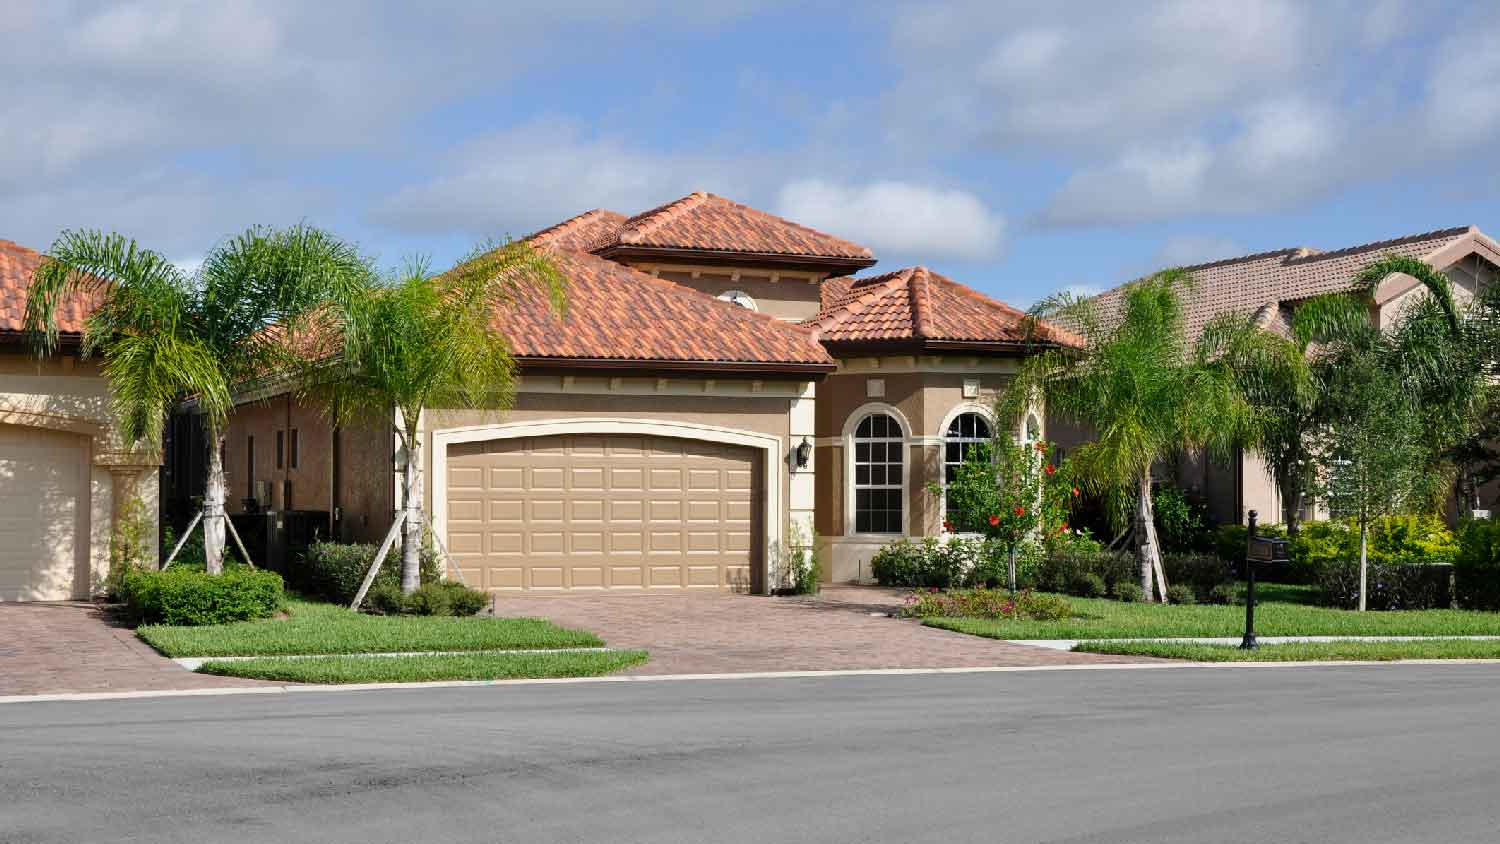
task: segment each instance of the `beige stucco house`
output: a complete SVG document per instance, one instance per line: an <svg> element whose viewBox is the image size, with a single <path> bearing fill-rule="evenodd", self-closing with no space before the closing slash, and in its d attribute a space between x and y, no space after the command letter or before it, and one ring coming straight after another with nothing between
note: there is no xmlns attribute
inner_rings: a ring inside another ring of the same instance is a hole
<svg viewBox="0 0 1500 844"><path fill-rule="evenodd" d="M1328 251L1301 247L1238 257L1187 267L1197 283L1185 293L1185 328L1190 340L1195 339L1209 320L1224 312L1255 314L1269 330L1286 330L1290 315L1300 302L1317 296L1350 289L1358 273L1371 262L1390 256L1418 258L1451 280L1457 301L1470 301L1482 285L1492 283L1500 272L1500 245L1473 225L1418 234ZM1176 481L1205 500L1210 517L1217 523L1241 522L1255 509L1263 523L1280 522L1283 511L1281 496L1263 461L1253 453L1240 453L1225 466L1194 456L1182 460ZM1415 278L1397 273L1384 280L1374 293L1370 319L1382 328L1392 325L1413 297L1427 295ZM1100 294L1095 300L1105 312L1121 303L1123 287ZM1055 423L1054 435L1067 446L1082 438L1080 433ZM1304 518L1326 518L1326 513L1311 505L1304 508ZM1496 489L1483 491L1485 506L1495 506Z"/></svg>
<svg viewBox="0 0 1500 844"><path fill-rule="evenodd" d="M109 387L96 360L79 360L78 347L87 302L66 302L59 315L62 344L58 354L40 360L31 352L22 333L27 287L42 255L12 242L0 239L0 601L48 601L87 598L96 591L108 570L110 538L116 521L137 498L155 536L159 454L132 448L121 441L113 423Z"/></svg>
<svg viewBox="0 0 1500 844"><path fill-rule="evenodd" d="M992 430L991 400L1026 351L1019 312L920 266L868 277L854 276L877 262L870 249L711 194L697 193L631 217L602 209L587 212L531 236L530 243L549 253L569 280L567 314L556 315L541 296L523 296L497 316L512 343L520 377L514 407L502 414L457 410L431 410L422 422L426 509L465 582L482 588L541 595L584 591L632 594L728 589L763 591L777 585L780 550L820 533L827 580L869 579L868 555L894 538L939 533L942 504L927 493L928 481L943 479L945 449L963 449ZM392 425L334 431L318 411L272 389L250 397L231 419L225 449L232 511L306 509L327 512L332 534L347 540L378 541L399 505ZM1059 331L1044 342L1067 342Z"/></svg>

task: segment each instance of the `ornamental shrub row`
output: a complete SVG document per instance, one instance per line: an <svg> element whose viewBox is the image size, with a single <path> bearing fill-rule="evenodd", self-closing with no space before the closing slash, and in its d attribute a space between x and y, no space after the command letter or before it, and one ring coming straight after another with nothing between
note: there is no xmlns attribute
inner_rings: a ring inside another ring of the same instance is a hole
<svg viewBox="0 0 1500 844"><path fill-rule="evenodd" d="M1065 598L1024 590L1012 595L1006 590L980 588L947 592L931 591L919 591L908 597L901 613L907 617L971 617L1014 620L1056 620L1071 617L1073 613L1072 606Z"/></svg>
<svg viewBox="0 0 1500 844"><path fill-rule="evenodd" d="M1473 520L1465 524L1460 532L1454 563L1454 590L1457 604L1463 609L1500 610L1500 521L1488 520Z"/></svg>
<svg viewBox="0 0 1500 844"><path fill-rule="evenodd" d="M353 599L372 563L378 547L371 544L350 544L330 542L316 542L309 545L290 574L293 587L307 596L346 605ZM383 561L372 587L400 586L401 548L394 544ZM421 557L421 582L425 584L440 580L440 564L434 549L424 548Z"/></svg>
<svg viewBox="0 0 1500 844"><path fill-rule="evenodd" d="M227 568L217 576L186 568L178 570L175 566L163 571L132 571L124 575L119 594L133 620L138 624L211 625L270 617L281 609L286 601L282 577L273 572L242 567Z"/></svg>
<svg viewBox="0 0 1500 844"><path fill-rule="evenodd" d="M1371 610L1415 610L1451 607L1453 602L1452 580L1453 566L1444 564L1405 564L1371 561L1368 567L1366 580L1368 587L1367 608ZM1356 560L1332 562L1324 565L1318 571L1319 603L1324 606L1351 609L1357 608L1359 601L1359 564Z"/></svg>
<svg viewBox="0 0 1500 844"><path fill-rule="evenodd" d="M489 606L491 599L489 594L452 581L426 583L410 595L403 595L398 584L383 584L378 587L373 587L367 597L366 605L369 610L386 615L472 616Z"/></svg>

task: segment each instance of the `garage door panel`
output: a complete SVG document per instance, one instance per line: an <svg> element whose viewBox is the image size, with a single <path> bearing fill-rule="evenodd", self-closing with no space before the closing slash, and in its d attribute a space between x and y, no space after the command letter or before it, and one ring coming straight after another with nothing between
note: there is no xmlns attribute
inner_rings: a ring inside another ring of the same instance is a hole
<svg viewBox="0 0 1500 844"><path fill-rule="evenodd" d="M82 517L88 510L86 451L81 436L32 427L0 425L0 601L66 600L75 596L75 575L87 549L86 538L80 536Z"/></svg>
<svg viewBox="0 0 1500 844"><path fill-rule="evenodd" d="M449 447L450 533L461 570L480 573L475 580L492 589L549 591L582 590L638 591L709 589L748 586L759 527L751 518L757 480L757 452L743 447L657 437L592 435L528 438ZM467 488L481 478L483 489Z"/></svg>

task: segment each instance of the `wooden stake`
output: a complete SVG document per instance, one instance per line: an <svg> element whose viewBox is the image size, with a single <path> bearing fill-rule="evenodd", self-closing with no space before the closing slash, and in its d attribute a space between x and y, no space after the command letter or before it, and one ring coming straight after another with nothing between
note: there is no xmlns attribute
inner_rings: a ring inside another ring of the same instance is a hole
<svg viewBox="0 0 1500 844"><path fill-rule="evenodd" d="M160 565L160 570L165 570L174 560L195 528L203 518L203 511L200 510L193 518L172 550L166 560Z"/></svg>
<svg viewBox="0 0 1500 844"><path fill-rule="evenodd" d="M232 537L246 564L253 570L255 567L238 534L231 519L227 513L224 517L227 528L230 535Z"/></svg>
<svg viewBox="0 0 1500 844"><path fill-rule="evenodd" d="M429 515L423 510L423 517L432 536L443 556L446 568L451 569L457 576L460 583L468 587L467 582L459 568L453 562L451 556L441 538L433 525Z"/></svg>
<svg viewBox="0 0 1500 844"><path fill-rule="evenodd" d="M390 549L407 517L408 511L404 509L399 511L391 527L376 554L375 558L350 606L351 610L358 610L381 567L383 560Z"/></svg>

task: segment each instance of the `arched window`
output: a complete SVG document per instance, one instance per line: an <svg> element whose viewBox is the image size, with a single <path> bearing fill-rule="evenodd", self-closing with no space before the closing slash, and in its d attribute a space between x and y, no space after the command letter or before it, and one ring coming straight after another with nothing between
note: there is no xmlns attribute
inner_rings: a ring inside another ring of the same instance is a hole
<svg viewBox="0 0 1500 844"><path fill-rule="evenodd" d="M1023 433L1023 442L1028 444L1038 442L1042 436L1040 419L1033 413L1028 413L1025 421Z"/></svg>
<svg viewBox="0 0 1500 844"><path fill-rule="evenodd" d="M887 414L875 413L863 417L854 432L854 508L856 533L902 533L904 504L903 485L904 452L905 446L904 433L899 422Z"/></svg>
<svg viewBox="0 0 1500 844"><path fill-rule="evenodd" d="M990 424L981 414L974 412L966 412L958 415L950 423L944 437L944 483L945 487L955 481L958 469L969 457L974 450L982 445L988 445L992 439L992 430ZM945 500L946 515L951 518L953 514L951 504Z"/></svg>

